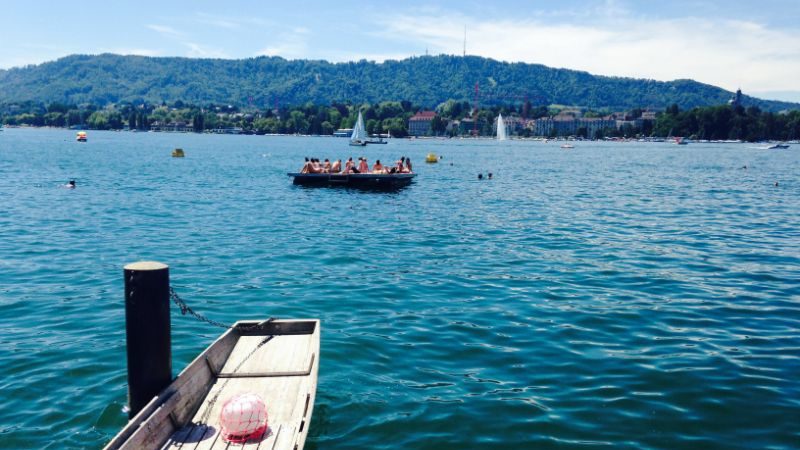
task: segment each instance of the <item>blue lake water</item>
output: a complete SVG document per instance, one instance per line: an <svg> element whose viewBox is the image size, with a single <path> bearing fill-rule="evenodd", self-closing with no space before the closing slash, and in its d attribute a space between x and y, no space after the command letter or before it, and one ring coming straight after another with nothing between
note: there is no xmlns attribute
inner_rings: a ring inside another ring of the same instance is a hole
<svg viewBox="0 0 800 450"><path fill-rule="evenodd" d="M697 144L577 143L572 151L534 141L394 140L387 145L353 149L345 139L145 133L89 132L89 143L74 143L74 131L5 129L0 142L0 448L100 448L126 423L126 373L122 266L141 259L169 263L173 288L195 309L216 320L316 317L322 319L322 350L317 399L307 449L613 448L617 449L800 448L800 148L766 151L747 144ZM285 172L299 170L303 157L344 158L359 155L390 162L409 155L419 176L409 188L393 193L294 187ZM173 369L176 374L219 334L218 330L173 311ZM430 151L444 156L439 164L423 163ZM169 157L175 146L186 150L184 160ZM78 183L74 191L59 187L71 179ZM477 180L491 170L494 179Z"/></svg>

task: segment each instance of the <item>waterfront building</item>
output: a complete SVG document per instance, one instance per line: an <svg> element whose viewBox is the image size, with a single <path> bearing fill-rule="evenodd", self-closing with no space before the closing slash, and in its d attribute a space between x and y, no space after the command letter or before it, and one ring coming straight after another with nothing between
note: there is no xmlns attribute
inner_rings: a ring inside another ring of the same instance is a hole
<svg viewBox="0 0 800 450"><path fill-rule="evenodd" d="M434 117L436 117L436 113L432 111L420 111L409 119L408 132L409 136L427 136L432 134L432 130L431 123Z"/></svg>
<svg viewBox="0 0 800 450"><path fill-rule="evenodd" d="M474 120L470 118L465 118L460 120L458 130L460 135L471 135L475 128L474 124L475 124Z"/></svg>
<svg viewBox="0 0 800 450"><path fill-rule="evenodd" d="M194 131L192 124L185 122L181 121L165 123L158 121L156 121L151 124L150 129L152 131L177 132L190 132Z"/></svg>
<svg viewBox="0 0 800 450"><path fill-rule="evenodd" d="M342 129L337 129L333 134L334 137L341 137L350 138L352 134L353 130L352 128L340 128Z"/></svg>
<svg viewBox="0 0 800 450"><path fill-rule="evenodd" d="M561 113L553 117L553 130L555 131L555 135L560 136L568 136L575 135L578 127L576 118L573 115Z"/></svg>
<svg viewBox="0 0 800 450"><path fill-rule="evenodd" d="M593 139L597 137L598 132L608 129L613 129L618 128L616 120L611 116L606 116L601 118L584 118L576 119L577 125L576 123L577 129L585 129L587 138Z"/></svg>
<svg viewBox="0 0 800 450"><path fill-rule="evenodd" d="M587 118L583 117L579 118L569 114L560 114L552 117L546 117L528 121L527 126L535 136L572 136L577 135L579 131L586 130L586 137L594 139L601 130L617 128L617 122L612 115L600 118Z"/></svg>

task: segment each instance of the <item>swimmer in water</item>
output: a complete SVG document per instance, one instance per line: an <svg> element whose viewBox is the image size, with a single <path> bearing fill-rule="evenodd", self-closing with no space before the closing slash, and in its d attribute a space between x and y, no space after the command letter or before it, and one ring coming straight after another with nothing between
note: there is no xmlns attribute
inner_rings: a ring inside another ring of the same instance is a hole
<svg viewBox="0 0 800 450"><path fill-rule="evenodd" d="M69 189L73 189L76 187L76 183L75 180L70 180L68 183L63 186L64 187Z"/></svg>

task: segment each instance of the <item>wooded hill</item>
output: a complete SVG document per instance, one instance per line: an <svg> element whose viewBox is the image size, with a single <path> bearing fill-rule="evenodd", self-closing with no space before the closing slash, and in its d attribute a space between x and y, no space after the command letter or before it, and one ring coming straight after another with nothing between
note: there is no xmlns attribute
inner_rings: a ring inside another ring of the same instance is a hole
<svg viewBox="0 0 800 450"><path fill-rule="evenodd" d="M475 83L479 85L479 101L481 105L510 104L529 101L534 105L573 105L599 109L664 108L675 103L682 109L726 103L733 94L720 88L690 80L662 82L652 80L599 76L579 71L551 68L538 64L510 63L474 56L429 56L379 63L364 61L340 63L312 60L288 60L278 57L262 57L238 60L102 55L73 55L42 64L0 71L0 104L30 101L45 103L87 104L104 105L121 102L171 103L179 100L195 104L230 104L263 108L275 105L328 104L333 102L372 103L406 100L430 109L449 99L473 102ZM763 100L746 96L742 104L768 111L800 109L800 104Z"/></svg>

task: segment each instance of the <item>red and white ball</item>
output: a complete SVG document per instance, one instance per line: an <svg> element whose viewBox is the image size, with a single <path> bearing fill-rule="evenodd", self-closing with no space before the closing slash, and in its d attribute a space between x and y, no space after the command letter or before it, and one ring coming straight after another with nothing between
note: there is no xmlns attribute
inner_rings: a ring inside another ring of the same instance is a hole
<svg viewBox="0 0 800 450"><path fill-rule="evenodd" d="M233 441L243 441L257 434L263 433L266 430L268 417L265 404L261 397L253 393L243 393L235 396L226 401L223 406L220 417L221 433L225 439Z"/></svg>

